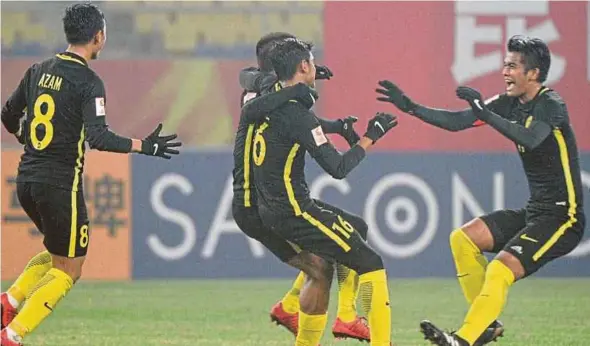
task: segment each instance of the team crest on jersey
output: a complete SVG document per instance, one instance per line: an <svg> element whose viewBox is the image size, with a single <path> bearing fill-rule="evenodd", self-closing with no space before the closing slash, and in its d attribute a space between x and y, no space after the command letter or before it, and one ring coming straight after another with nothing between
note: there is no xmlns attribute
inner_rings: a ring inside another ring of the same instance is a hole
<svg viewBox="0 0 590 346"><path fill-rule="evenodd" d="M96 114L96 116L105 116L106 114L106 112L104 98L100 97L101 98L95 98Z"/></svg>
<svg viewBox="0 0 590 346"><path fill-rule="evenodd" d="M319 146L323 144L328 142L328 141L322 130L321 125L320 125L315 128L311 130L314 140L317 146Z"/></svg>

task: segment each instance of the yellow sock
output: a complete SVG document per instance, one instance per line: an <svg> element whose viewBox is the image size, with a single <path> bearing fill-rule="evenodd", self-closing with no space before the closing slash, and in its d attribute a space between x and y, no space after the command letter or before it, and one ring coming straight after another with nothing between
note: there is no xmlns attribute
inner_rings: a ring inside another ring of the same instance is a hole
<svg viewBox="0 0 590 346"><path fill-rule="evenodd" d="M292 287L283 298L281 302L284 310L288 313L292 313L291 314L299 312L300 308L299 297L301 289L305 281L305 274L301 271L294 282Z"/></svg>
<svg viewBox="0 0 590 346"><path fill-rule="evenodd" d="M481 292L474 301L469 310L465 318L463 325L456 334L471 344L475 342L491 323L498 318L505 304L509 287L514 283L514 275L510 269L504 264L497 260L493 260L489 265L486 273L485 282Z"/></svg>
<svg viewBox="0 0 590 346"><path fill-rule="evenodd" d="M327 314L317 315L308 315L301 311L300 310L298 320L298 333L296 339L295 346L318 346L324 330L327 323Z"/></svg>
<svg viewBox="0 0 590 346"><path fill-rule="evenodd" d="M366 273L359 276L360 285L359 290L363 309L368 317L371 341L369 345L376 346L389 346L391 335L391 312L389 300L389 294L387 284L387 278L385 269Z"/></svg>
<svg viewBox="0 0 590 346"><path fill-rule="evenodd" d="M352 322L357 316L356 305L356 301L358 293L359 283L358 276L356 272L342 265L338 264L336 268L339 288L338 299L338 308L337 317L341 319L344 322Z"/></svg>
<svg viewBox="0 0 590 346"><path fill-rule="evenodd" d="M462 229L457 229L451 233L450 240L451 248L457 272L457 277L467 302L471 305L474 300L480 293L484 283L485 277L485 273L488 262L486 258L479 249L468 236L464 233Z"/></svg>
<svg viewBox="0 0 590 346"><path fill-rule="evenodd" d="M44 251L33 256L17 279L10 287L7 292L10 297L17 301L18 305L22 303L39 281L52 267L52 261L50 253L46 251Z"/></svg>
<svg viewBox="0 0 590 346"><path fill-rule="evenodd" d="M27 334L31 332L38 327L43 320L51 313L57 304L69 291L73 285L73 281L71 277L62 271L52 267L39 282L28 297L22 309L8 327L22 338Z"/></svg>

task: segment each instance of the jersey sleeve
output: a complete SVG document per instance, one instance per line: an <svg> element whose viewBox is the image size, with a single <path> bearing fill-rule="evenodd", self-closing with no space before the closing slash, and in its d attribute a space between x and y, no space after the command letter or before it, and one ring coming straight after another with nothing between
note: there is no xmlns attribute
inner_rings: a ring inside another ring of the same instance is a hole
<svg viewBox="0 0 590 346"><path fill-rule="evenodd" d="M82 110L84 122L87 125L102 125L106 124L106 94L103 81L98 77L96 76L86 87L82 95Z"/></svg>
<svg viewBox="0 0 590 346"><path fill-rule="evenodd" d="M313 113L300 105L298 110L290 116L298 117L296 121L292 121L290 128L292 129L291 134L293 140L305 148L324 170L333 177L337 179L342 179L360 163L365 156L365 150L358 145L354 145L350 150L343 154L339 153L325 135L318 119Z"/></svg>
<svg viewBox="0 0 590 346"><path fill-rule="evenodd" d="M562 102L552 99L544 99L535 106L533 110L533 121L539 121L544 122L549 125L553 128L558 128L564 124L564 122L567 122L567 114L566 105Z"/></svg>
<svg viewBox="0 0 590 346"><path fill-rule="evenodd" d="M18 132L20 125L20 120L24 115L24 110L27 106L26 93L28 82L31 72L31 67L25 73L19 84L8 99L2 109L1 114L1 120L8 132L13 133Z"/></svg>

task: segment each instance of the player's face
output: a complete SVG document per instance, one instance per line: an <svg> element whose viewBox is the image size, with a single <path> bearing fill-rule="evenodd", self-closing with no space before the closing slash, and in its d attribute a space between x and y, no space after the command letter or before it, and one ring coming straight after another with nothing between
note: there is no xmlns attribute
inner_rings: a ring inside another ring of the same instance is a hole
<svg viewBox="0 0 590 346"><path fill-rule="evenodd" d="M312 57L308 60L304 60L302 63L302 71L305 77L305 83L309 86L313 88L315 88L315 81L316 69L314 60L312 55Z"/></svg>
<svg viewBox="0 0 590 346"><path fill-rule="evenodd" d="M517 97L524 95L530 87L536 85L538 70L536 69L526 71L523 62L522 54L517 52L508 52L504 60L503 74L506 85L506 92L508 96Z"/></svg>

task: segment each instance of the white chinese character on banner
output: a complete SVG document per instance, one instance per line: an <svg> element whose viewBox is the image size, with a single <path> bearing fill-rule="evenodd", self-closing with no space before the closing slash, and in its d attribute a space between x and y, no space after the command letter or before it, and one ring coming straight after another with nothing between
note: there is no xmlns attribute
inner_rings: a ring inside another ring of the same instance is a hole
<svg viewBox="0 0 590 346"><path fill-rule="evenodd" d="M527 27L526 16L547 16L549 12L549 1L455 1L456 24L455 29L454 58L452 71L455 81L460 85L479 77L501 70L505 52L505 43L503 39L502 25L476 24L476 16L506 16L505 33L506 39L514 35L525 35L538 37L549 43L559 40L560 36L552 20L548 19L534 26ZM553 53L551 53L551 65L546 84L551 84L559 81L564 74L566 65L566 59ZM475 56L475 44L498 44L498 49L492 52Z"/></svg>

